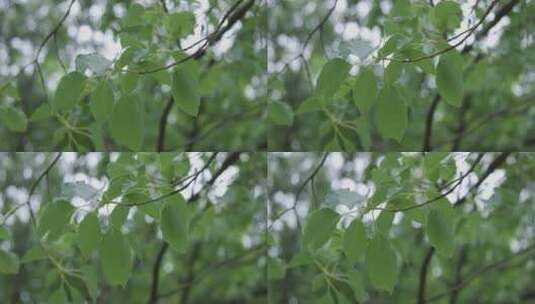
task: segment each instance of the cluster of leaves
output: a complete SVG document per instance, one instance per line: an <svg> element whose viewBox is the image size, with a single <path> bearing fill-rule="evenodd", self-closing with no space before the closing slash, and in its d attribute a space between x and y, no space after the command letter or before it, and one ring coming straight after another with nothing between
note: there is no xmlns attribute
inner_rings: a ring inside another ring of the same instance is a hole
<svg viewBox="0 0 535 304"><path fill-rule="evenodd" d="M14 75L0 75L0 134L6 143L5 149L94 151L99 150L191 150L208 147L212 150L256 147L264 142L264 128L256 122L261 119L263 104L261 81L264 70L265 55L258 50L259 33L255 20L262 17L259 4L252 0L242 1L235 5L229 1L211 1L209 10L201 10L194 1L167 6L163 0L146 7L133 1L118 1L106 4L72 0L66 7L32 1L27 6L15 4L0 15L5 22L2 46L9 52L4 64L19 72ZM115 42L120 44L121 50L111 61L103 55L110 46L111 41L79 43L69 37L71 32L82 28L73 19L103 35L113 34ZM34 14L39 4L49 11L59 10L64 18L48 14L46 19L35 21L48 26L40 26L37 33L25 30L21 22ZM33 60L12 45L12 41L19 39L29 44L38 52ZM218 133L223 129L235 137L223 141ZM102 19L97 22L89 16L89 11L102 13ZM230 50L213 52L222 40ZM247 95L246 90L255 92L253 96ZM200 35L197 41L185 43ZM46 93L52 86L54 94ZM79 49L94 49L90 53ZM18 18L7 18L8 13ZM78 14L72 13L77 6Z"/></svg>
<svg viewBox="0 0 535 304"><path fill-rule="evenodd" d="M323 169L316 171L310 166L317 157L312 152L272 157L274 169L269 172L271 211L271 228L270 287L273 303L285 303L292 299L309 303L425 303L438 300L463 303L479 301L496 303L529 301L532 291L529 277L534 273L533 220L534 216L533 191L529 180L533 178L534 154L524 154L511 156L463 154L451 154L433 152L425 155L392 153L384 154L329 155ZM292 192L302 191L303 183L311 183L292 207L287 208ZM301 175L294 187L284 185L295 179L295 174ZM354 180L352 190L338 187ZM492 271L500 271L500 277L489 275ZM328 164L331 156L336 165ZM503 169L503 179L497 178Z"/></svg>
<svg viewBox="0 0 535 304"><path fill-rule="evenodd" d="M532 37L529 28L533 21L528 20L535 7L531 4L519 1L478 1L472 8L455 1L403 1L393 1L391 9L376 1L349 3L343 11L337 0L324 4L329 9L322 15L309 9L310 15L289 24L282 21L305 4L302 0L270 6L276 21L273 36L274 52L268 88L270 93L269 118L271 124L268 141L270 150L277 151L289 146L302 150L354 151L363 150L418 150L445 149L458 150L463 146L479 150L483 147L530 148L533 128L533 81L526 80L533 71L533 56L529 50L531 43L523 43L527 37ZM295 48L278 41L291 41L303 49L297 54ZM488 47L487 36L498 41L495 46ZM318 2L312 2L311 7L323 6ZM289 135L284 137L278 136L282 130ZM347 39L346 34L357 38Z"/></svg>
<svg viewBox="0 0 535 304"><path fill-rule="evenodd" d="M265 203L262 180L265 176L265 156L261 154L230 153L225 156L208 153L201 154L155 153L123 153L113 156L102 153L93 153L86 156L70 156L71 160L57 165L46 173L48 185L28 184L35 181L43 166L43 158L52 159L52 154L1 156L0 161L8 173L31 167L32 178L9 178L17 174L2 175L2 190L15 186L33 192L40 206L35 216L21 211L35 205L35 200L18 204L19 198L11 196L8 190L2 192L0 239L0 301L7 302L28 303L34 301L50 303L97 303L107 302L154 303L162 301L187 303L261 301L265 296L265 277L255 270L266 262L261 258L266 247L262 228ZM107 181L101 190L88 182L61 182L74 176L86 175L87 180ZM215 196L209 187L219 187L222 183L226 189ZM186 189L192 193L185 198L180 192ZM233 177L226 173L229 169L237 171Z"/></svg>

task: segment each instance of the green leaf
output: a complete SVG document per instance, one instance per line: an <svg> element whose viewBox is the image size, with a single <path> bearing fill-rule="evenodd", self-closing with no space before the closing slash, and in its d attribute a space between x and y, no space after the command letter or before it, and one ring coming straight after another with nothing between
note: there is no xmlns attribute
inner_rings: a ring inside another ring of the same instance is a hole
<svg viewBox="0 0 535 304"><path fill-rule="evenodd" d="M127 218L129 211L129 207L117 205L113 210L110 216L110 221L111 225L117 229L120 229L124 224Z"/></svg>
<svg viewBox="0 0 535 304"><path fill-rule="evenodd" d="M137 88L137 84L140 77L138 74L134 73L126 73L119 76L119 86L123 94L131 93L133 91Z"/></svg>
<svg viewBox="0 0 535 304"><path fill-rule="evenodd" d="M362 113L367 113L375 102L377 95L377 85L375 76L372 70L366 68L361 71L357 79L353 88L353 100L355 104Z"/></svg>
<svg viewBox="0 0 535 304"><path fill-rule="evenodd" d="M271 256L268 260L268 279L271 280L279 280L284 278L286 270L284 266L284 262L279 258L271 258Z"/></svg>
<svg viewBox="0 0 535 304"><path fill-rule="evenodd" d="M2 226L0 226L0 240L10 239L10 235L9 232L6 227Z"/></svg>
<svg viewBox="0 0 535 304"><path fill-rule="evenodd" d="M178 38L186 36L192 34L195 24L195 16L193 13L184 11L185 12L177 12L166 15L165 20L165 28L168 33L174 38Z"/></svg>
<svg viewBox="0 0 535 304"><path fill-rule="evenodd" d="M392 86L385 86L380 92L376 106L375 119L378 130L381 136L385 139L393 139L399 142L401 141L403 137L408 124L408 108L397 89Z"/></svg>
<svg viewBox="0 0 535 304"><path fill-rule="evenodd" d="M197 116L198 114L200 104L199 83L199 75L197 66L193 61L188 61L177 66L174 71L172 82L172 95L179 109L192 116Z"/></svg>
<svg viewBox="0 0 535 304"><path fill-rule="evenodd" d="M460 106L464 94L463 75L463 58L456 50L452 50L440 56L439 62L437 66L436 77L436 82L439 94L441 95L448 104L458 107Z"/></svg>
<svg viewBox="0 0 535 304"><path fill-rule="evenodd" d="M424 175L429 179L432 181L436 181L440 175L440 169L443 167L440 165L441 161L449 154L446 152L434 152L430 153L427 153L424 158L423 161L423 167Z"/></svg>
<svg viewBox="0 0 535 304"><path fill-rule="evenodd" d="M339 219L339 214L329 208L322 208L315 211L310 214L307 222L304 228L303 241L303 245L307 248L314 250L319 248L323 246L329 239L333 233L336 229L336 225Z"/></svg>
<svg viewBox="0 0 535 304"><path fill-rule="evenodd" d="M303 101L299 106L296 114L300 115L305 113L317 111L321 110L321 106L322 106L320 99L319 99L315 96L311 96Z"/></svg>
<svg viewBox="0 0 535 304"><path fill-rule="evenodd" d="M19 109L12 106L0 106L0 120L4 123L6 127L15 132L25 132L27 128L28 121L26 116L24 112Z"/></svg>
<svg viewBox="0 0 535 304"><path fill-rule="evenodd" d="M74 211L74 209L67 200L59 200L50 203L45 206L38 220L37 230L38 234L42 237L46 235L50 239L55 239L63 232L70 221L71 216Z"/></svg>
<svg viewBox="0 0 535 304"><path fill-rule="evenodd" d="M129 7L125 16L121 21L122 26L126 28L131 27L140 26L144 25L144 18L145 9L142 5L135 3Z"/></svg>
<svg viewBox="0 0 535 304"><path fill-rule="evenodd" d="M400 77L402 72L403 67L403 63L402 63L398 61L390 61L384 72L384 80L386 84L392 84L396 82Z"/></svg>
<svg viewBox="0 0 535 304"><path fill-rule="evenodd" d="M48 257L45 251L41 245L36 245L28 250L24 255L21 260L21 263L27 263L32 262L38 260L47 259Z"/></svg>
<svg viewBox="0 0 535 304"><path fill-rule="evenodd" d="M160 217L162 219L160 224L164 240L168 242L175 251L184 252L186 251L189 238L189 232L190 212L186 202L180 194L176 194L169 198L162 209Z"/></svg>
<svg viewBox="0 0 535 304"><path fill-rule="evenodd" d="M43 103L32 113L30 117L30 121L38 121L50 118L52 115L52 111L49 104L47 103Z"/></svg>
<svg viewBox="0 0 535 304"><path fill-rule="evenodd" d="M102 124L107 121L113 110L114 106L114 93L109 81L103 80L98 83L98 84L91 96L90 103L90 108L93 115L98 124Z"/></svg>
<svg viewBox="0 0 535 304"><path fill-rule="evenodd" d="M462 18L462 11L459 4L453 1L441 1L434 7L433 14L433 22L437 29L441 32L454 29L460 26Z"/></svg>
<svg viewBox="0 0 535 304"><path fill-rule="evenodd" d="M366 264L368 268L368 275L372 284L377 288L392 293L393 290L398 281L399 269L396 254L387 240L380 235L376 235L370 242L368 248L366 256Z"/></svg>
<svg viewBox="0 0 535 304"><path fill-rule="evenodd" d="M354 263L358 262L360 258L364 256L368 245L368 241L365 228L362 222L358 219L354 219L350 225L346 230L343 236L343 245L344 251L349 260Z"/></svg>
<svg viewBox="0 0 535 304"><path fill-rule="evenodd" d="M289 263L288 262L287 268L292 268L307 265L312 264L315 262L314 261L310 255L309 255L305 252L300 252L293 256Z"/></svg>
<svg viewBox="0 0 535 304"><path fill-rule="evenodd" d="M316 96L323 99L323 102L332 97L338 90L347 77L349 71L351 67L346 61L340 58L336 58L327 62L323 67L320 73L317 84L315 92Z"/></svg>
<svg viewBox="0 0 535 304"><path fill-rule="evenodd" d="M383 236L387 237L389 233L390 229L392 225L395 213L386 211L381 211L381 212L376 221L377 232L381 233Z"/></svg>
<svg viewBox="0 0 535 304"><path fill-rule="evenodd" d="M81 251L86 257L90 256L92 252L98 248L101 238L101 234L99 221L97 216L94 212L87 214L79 226L77 242L79 247Z"/></svg>
<svg viewBox="0 0 535 304"><path fill-rule="evenodd" d="M384 58L389 55L393 53L398 47L398 43L399 45L403 37L398 34L393 34L395 35L390 36L381 49L379 49L378 54L379 58Z"/></svg>
<svg viewBox="0 0 535 304"><path fill-rule="evenodd" d="M101 242L100 253L101 266L105 277L111 285L120 285L125 286L132 272L132 252L126 239L118 230L111 228L103 237Z"/></svg>
<svg viewBox="0 0 535 304"><path fill-rule="evenodd" d="M10 252L0 249L0 273L3 274L15 274L19 272L19 258L14 254Z"/></svg>
<svg viewBox="0 0 535 304"><path fill-rule="evenodd" d="M292 110L291 106L286 103L281 102L277 101L272 101L274 102L269 103L268 116L271 121L276 124L280 125L284 125L291 126L293 122L294 116L293 110Z"/></svg>
<svg viewBox="0 0 535 304"><path fill-rule="evenodd" d="M80 72L71 72L62 77L57 87L54 98L52 102L52 108L56 111L66 111L70 110L74 108L80 97L83 88L85 77Z"/></svg>
<svg viewBox="0 0 535 304"><path fill-rule="evenodd" d="M75 64L76 68L79 72L84 73L87 68L92 71L98 76L103 75L106 71L111 65L111 61L100 55L101 54L93 53L91 54L82 54L77 56L75 60Z"/></svg>
<svg viewBox="0 0 535 304"><path fill-rule="evenodd" d="M138 101L134 99L134 95L128 95L120 98L115 105L111 116L110 125L110 132L113 139L120 144L123 145L132 150L140 150L143 140L144 135L143 114L141 107Z"/></svg>
<svg viewBox="0 0 535 304"><path fill-rule="evenodd" d="M455 245L454 242L453 225L448 221L447 217L442 214L439 209L434 209L429 212L427 218L426 229L426 233L430 243L434 247L435 247L438 253L445 256L450 256L453 254Z"/></svg>

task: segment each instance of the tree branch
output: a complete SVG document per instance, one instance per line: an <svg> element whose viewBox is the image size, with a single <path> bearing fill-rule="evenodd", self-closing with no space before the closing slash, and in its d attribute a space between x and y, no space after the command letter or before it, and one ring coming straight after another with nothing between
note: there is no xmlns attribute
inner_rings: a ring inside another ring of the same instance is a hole
<svg viewBox="0 0 535 304"><path fill-rule="evenodd" d="M206 37L192 44L196 45L202 42L204 43L193 53L181 59L161 67L149 70L141 71L136 71L128 70L125 72L134 72L142 75L156 72L168 69L175 66L191 60L196 60L202 57L206 53L207 49L217 43L222 38L224 34L232 28L240 19L244 17L246 13L254 4L255 0L248 0L241 6L237 5L244 1L242 0L238 0L227 12L219 23L218 27L210 34ZM191 47L191 46L184 49L185 50ZM227 22L224 27L225 21Z"/></svg>
<svg viewBox="0 0 535 304"><path fill-rule="evenodd" d="M168 101L160 117L159 126L158 136L157 138L156 151L159 152L163 152L165 149L165 140L166 128L168 117L174 103L174 98L171 96Z"/></svg>
<svg viewBox="0 0 535 304"><path fill-rule="evenodd" d="M535 245L530 245L524 249L517 252L508 257L494 263L486 265L481 269L471 274L463 281L457 284L448 290L444 292L437 294L426 300L426 302L432 302L440 299L449 295L452 291L456 290L460 290L464 288L476 278L485 274L489 272L501 269L507 267L510 262L514 259L523 255L527 254L531 252L535 249Z"/></svg>
<svg viewBox="0 0 535 304"><path fill-rule="evenodd" d="M151 304L157 303L158 299L159 280L160 268L163 258L165 254L168 249L168 243L164 241L157 255L155 262L153 266L152 275L152 280L150 296L148 303Z"/></svg>
<svg viewBox="0 0 535 304"><path fill-rule="evenodd" d="M154 304L158 303L158 299L159 279L160 270L163 258L168 249L168 244L164 241L159 251L156 259L153 266L153 272L150 295L151 295L148 302L150 304ZM189 204L199 199L200 193L209 187L213 185L219 176L233 164L239 160L240 152L234 152L229 154L223 162L221 166L213 175L207 183L196 193L189 198L187 202Z"/></svg>
<svg viewBox="0 0 535 304"><path fill-rule="evenodd" d="M427 274L432 257L433 256L435 251L434 247L430 247L425 256L423 262L421 266L419 278L419 283L418 300L417 304L424 304L425 302L426 283L427 279Z"/></svg>
<svg viewBox="0 0 535 304"><path fill-rule="evenodd" d="M375 207L370 210L379 210L391 212L400 212L407 211L425 206L441 199L447 196L453 192L457 187L461 185L464 178L473 172L478 164L481 160L485 154L480 154L474 162L469 170L458 178L451 181L442 186L441 190L446 188L453 184L454 184L450 189L445 192L422 203L402 208L391 209L387 208Z"/></svg>
<svg viewBox="0 0 535 304"><path fill-rule="evenodd" d="M499 1L500 0L494 0L487 9L479 21L467 31L465 36L460 40L456 43L453 44L441 50L439 50L431 54L422 56L415 58L408 58L400 60L393 58L380 58L381 60L385 60L396 61L404 63L412 63L432 58L442 54L450 51L456 48L465 42L475 31L484 21L489 14Z"/></svg>
<svg viewBox="0 0 535 304"><path fill-rule="evenodd" d="M488 34L491 29L504 17L509 14L517 3L519 3L519 0L511 0L499 10L498 11L495 16L493 20L484 26L484 27L481 31L476 34L475 39L476 41L479 40ZM466 46L462 51L462 53L466 53L473 49L474 45L474 44L473 44Z"/></svg>
<svg viewBox="0 0 535 304"><path fill-rule="evenodd" d="M426 120L425 131L423 149L424 152L428 152L432 150L432 130L434 118L434 114L441 98L441 96L437 93L431 104L426 116Z"/></svg>
<svg viewBox="0 0 535 304"><path fill-rule="evenodd" d="M468 248L465 244L461 249L456 269L455 285L461 284L462 280L462 270L465 264L467 259L467 254ZM451 294L450 297L450 304L454 304L457 303L458 295L459 295L459 291L458 289L454 289Z"/></svg>
<svg viewBox="0 0 535 304"><path fill-rule="evenodd" d="M482 176L480 176L478 181L475 185L471 187L466 195L460 199L456 201L452 206L457 207L465 203L469 194L473 191L479 188L479 187L488 177L488 176L501 166L506 160L507 158L511 153L512 152L502 152L499 156L494 159L489 166Z"/></svg>

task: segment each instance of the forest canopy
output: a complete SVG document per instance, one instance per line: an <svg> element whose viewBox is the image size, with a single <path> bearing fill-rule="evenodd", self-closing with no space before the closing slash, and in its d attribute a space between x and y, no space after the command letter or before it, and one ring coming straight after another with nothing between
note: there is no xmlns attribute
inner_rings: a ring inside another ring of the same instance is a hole
<svg viewBox="0 0 535 304"><path fill-rule="evenodd" d="M185 151L214 150L252 150L265 145L265 128L262 116L265 106L265 50L262 27L264 15L260 1L251 0L225 1L99 1L70 0L66 1L0 1L0 136L3 140L2 150L33 151L58 151L174 150Z"/></svg>
<svg viewBox="0 0 535 304"><path fill-rule="evenodd" d="M531 153L447 153L434 152L423 155L419 153L274 153L270 155L268 170L269 208L269 280L270 300L275 303L533 303L535 294L532 279L535 273L535 209L534 176L535 156Z"/></svg>
<svg viewBox="0 0 535 304"><path fill-rule="evenodd" d="M265 301L267 291L265 272L257 270L265 268L265 187L266 161L263 153L126 153L38 153L0 154L0 301L6 303L257 303Z"/></svg>
<svg viewBox="0 0 535 304"><path fill-rule="evenodd" d="M533 150L535 123L534 101L535 59L533 49L535 22L533 18L535 7L533 1L506 0L458 1L445 0L353 1L343 0L321 1L294 0L290 1L275 1L267 8L270 13L268 72L269 118L268 146L270 151L419 151L423 150L470 151Z"/></svg>

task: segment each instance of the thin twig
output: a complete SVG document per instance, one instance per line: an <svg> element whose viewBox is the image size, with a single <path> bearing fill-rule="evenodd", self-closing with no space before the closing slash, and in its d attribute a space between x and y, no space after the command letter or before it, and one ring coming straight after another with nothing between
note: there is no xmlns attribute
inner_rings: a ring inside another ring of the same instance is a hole
<svg viewBox="0 0 535 304"><path fill-rule="evenodd" d="M456 43L449 46L445 48L428 55L421 56L416 58L408 58L400 60L393 58L380 58L380 60L384 60L395 61L405 63L411 63L420 61L432 58L447 52L454 49L464 43L474 32L484 21L485 19L490 13L495 6L500 0L494 0L485 12L479 22L475 24L461 40Z"/></svg>
<svg viewBox="0 0 535 304"><path fill-rule="evenodd" d="M34 227L35 229L36 223L34 213L31 207L31 203L30 203L32 195L33 195L36 189L36 188L41 181L49 172L59 160L63 152L59 152L53 160L47 167L38 177L31 187L26 201L26 205L28 208L30 215L31 220Z"/></svg>

